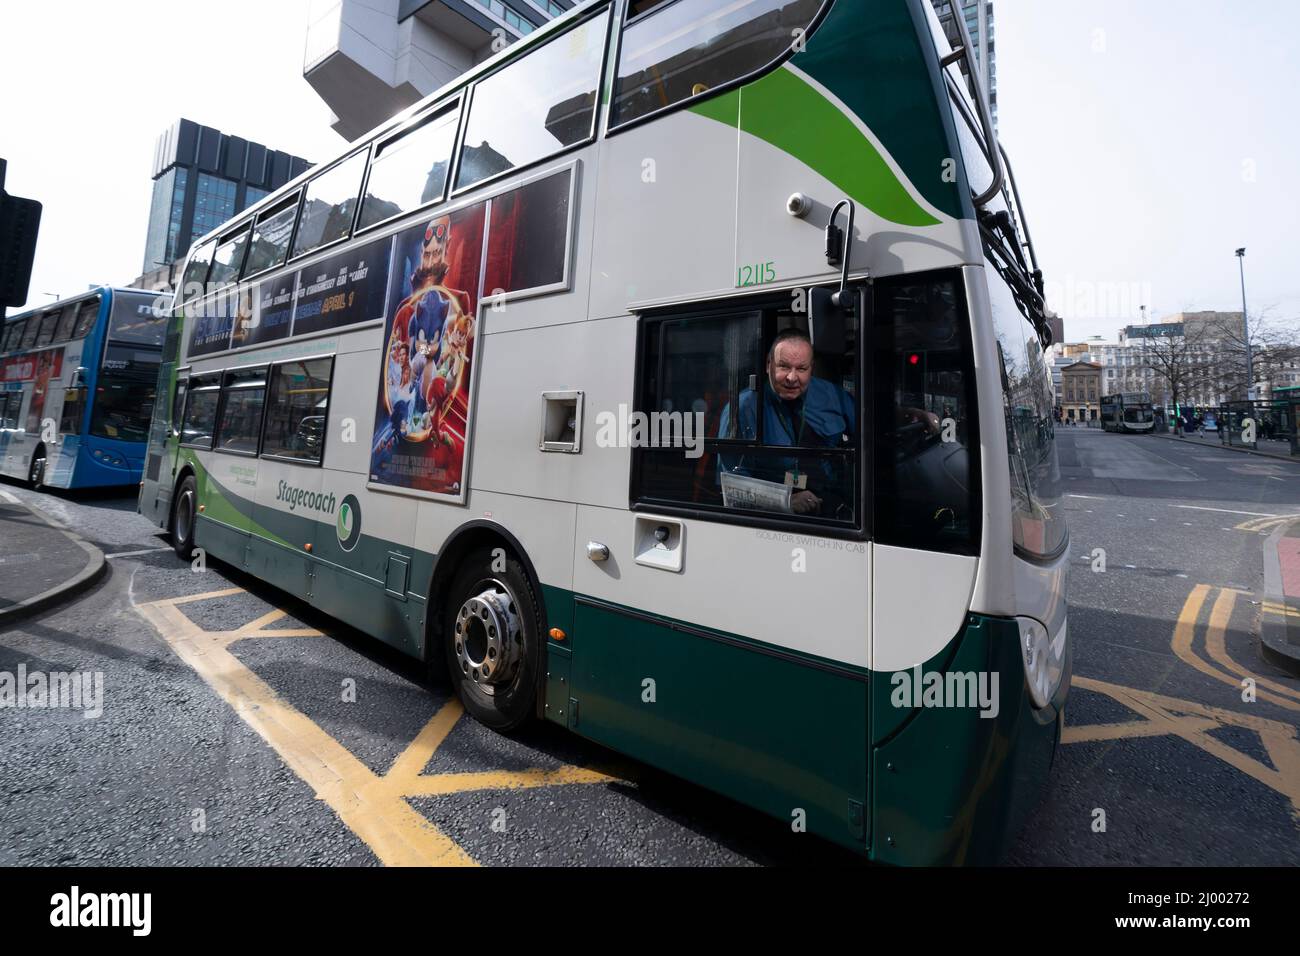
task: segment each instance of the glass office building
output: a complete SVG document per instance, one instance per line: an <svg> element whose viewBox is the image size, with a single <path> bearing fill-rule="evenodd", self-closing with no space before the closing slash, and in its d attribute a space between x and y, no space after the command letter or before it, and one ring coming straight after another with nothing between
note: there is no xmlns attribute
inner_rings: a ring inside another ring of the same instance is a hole
<svg viewBox="0 0 1300 956"><path fill-rule="evenodd" d="M305 171L311 164L306 160L181 118L157 139L153 174L154 186L142 272L148 274L168 267L186 255L193 241Z"/></svg>

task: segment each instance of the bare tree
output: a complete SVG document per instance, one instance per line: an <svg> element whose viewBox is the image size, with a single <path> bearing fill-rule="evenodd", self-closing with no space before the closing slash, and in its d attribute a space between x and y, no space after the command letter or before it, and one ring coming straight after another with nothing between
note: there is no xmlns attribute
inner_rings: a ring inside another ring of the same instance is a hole
<svg viewBox="0 0 1300 956"><path fill-rule="evenodd" d="M1268 307L1250 318L1248 338L1239 314L1230 314L1206 324L1205 337L1213 341L1215 383L1219 391L1230 400L1246 400L1248 389L1258 382L1271 380L1282 369L1293 367L1300 358L1300 334L1295 319L1283 320L1276 315L1276 307ZM1247 370L1247 346L1248 342L1254 382L1250 381Z"/></svg>
<svg viewBox="0 0 1300 956"><path fill-rule="evenodd" d="M1139 359L1142 365L1154 373L1152 393L1160 392L1177 408L1190 396L1213 382L1213 364L1210 358L1209 343L1203 327L1194 327L1190 332L1185 326L1180 335L1146 337L1139 349Z"/></svg>

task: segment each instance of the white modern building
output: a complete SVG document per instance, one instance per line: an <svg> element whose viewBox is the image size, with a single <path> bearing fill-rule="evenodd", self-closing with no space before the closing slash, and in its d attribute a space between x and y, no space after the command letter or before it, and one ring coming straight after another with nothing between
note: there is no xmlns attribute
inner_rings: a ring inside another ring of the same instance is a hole
<svg viewBox="0 0 1300 956"><path fill-rule="evenodd" d="M533 30L581 3L570 0L311 0L303 66L304 76L334 113L333 129L346 139L353 140ZM990 96L990 109L996 125L996 84L992 0L963 0L963 11L975 48L975 59ZM950 14L952 0L930 0L941 17ZM644 10L654 5L646 0L633 0Z"/></svg>
<svg viewBox="0 0 1300 956"><path fill-rule="evenodd" d="M333 129L346 139L353 140L523 36L576 5L573 0L311 0L304 58L303 75L335 114Z"/></svg>

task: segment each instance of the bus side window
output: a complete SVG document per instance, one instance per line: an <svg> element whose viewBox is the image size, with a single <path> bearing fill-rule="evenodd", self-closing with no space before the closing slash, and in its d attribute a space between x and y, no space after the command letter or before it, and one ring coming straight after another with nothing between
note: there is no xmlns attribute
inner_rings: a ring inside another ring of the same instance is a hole
<svg viewBox="0 0 1300 956"><path fill-rule="evenodd" d="M210 377L192 380L185 408L181 436L182 444L211 449L216 422L217 409L220 396L220 376Z"/></svg>
<svg viewBox="0 0 1300 956"><path fill-rule="evenodd" d="M682 0L660 7L644 3L629 14L647 13L623 29L612 109L612 127L706 93L761 70L787 52L818 13L823 0L756 0L728 5L724 10L716 0Z"/></svg>
<svg viewBox="0 0 1300 956"><path fill-rule="evenodd" d="M220 419L214 445L219 450L251 455L257 453L266 386L267 368L226 373L222 396Z"/></svg>
<svg viewBox="0 0 1300 956"><path fill-rule="evenodd" d="M877 280L874 287L876 424L874 536L879 542L902 547L966 554L978 553L980 507L973 384L968 315L955 273Z"/></svg>
<svg viewBox="0 0 1300 956"><path fill-rule="evenodd" d="M346 237L350 232L361 190L361 184L367 161L367 151L362 150L345 159L314 178L307 185L294 241L292 256L296 257Z"/></svg>
<svg viewBox="0 0 1300 956"><path fill-rule="evenodd" d="M185 404L185 398L188 387L188 381L182 380L177 383L170 414L169 424L173 435L179 435L181 431L181 419Z"/></svg>
<svg viewBox="0 0 1300 956"><path fill-rule="evenodd" d="M86 336L98 315L101 303L101 297L97 296L82 303L78 306L75 324L71 338L78 339Z"/></svg>
<svg viewBox="0 0 1300 956"><path fill-rule="evenodd" d="M281 364L272 369L269 400L265 421L262 455L290 459L308 464L319 464L322 459L332 373L332 361L329 357Z"/></svg>
<svg viewBox="0 0 1300 956"><path fill-rule="evenodd" d="M631 435L637 477L634 497L648 504L684 506L852 526L858 521L859 400L856 394L857 328L853 321L833 353L815 349L807 333L807 318L770 299L744 311L676 316L645 321L641 390L637 406L642 436Z"/></svg>
<svg viewBox="0 0 1300 956"><path fill-rule="evenodd" d="M12 321L6 326L3 341L0 345L0 352L7 352L16 350L22 338L25 320Z"/></svg>
<svg viewBox="0 0 1300 956"><path fill-rule="evenodd" d="M42 323L42 317L39 315L33 315L28 318L19 346L19 350L26 350L34 347L36 339Z"/></svg>
<svg viewBox="0 0 1300 956"><path fill-rule="evenodd" d="M1021 309L1010 287L998 272L990 256L984 270L987 277L993 323L1005 366L1004 401L1013 509L1012 532L1015 548L1039 559L1057 555L1066 544L1066 525L1062 507L1059 467L1053 445L1054 433L1051 423L1054 396L1051 379L1039 337Z"/></svg>
<svg viewBox="0 0 1300 956"><path fill-rule="evenodd" d="M463 189L503 172L532 163L592 137L609 16L608 9L531 50L475 85L465 126L455 189Z"/></svg>

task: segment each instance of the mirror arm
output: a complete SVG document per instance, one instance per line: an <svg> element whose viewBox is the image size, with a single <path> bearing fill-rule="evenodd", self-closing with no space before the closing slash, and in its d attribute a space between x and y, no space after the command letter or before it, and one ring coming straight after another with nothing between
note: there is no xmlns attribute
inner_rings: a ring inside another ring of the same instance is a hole
<svg viewBox="0 0 1300 956"><path fill-rule="evenodd" d="M855 204L851 199L846 198L839 201L832 210L827 227L827 239L828 251L832 245L832 240L838 230L835 223L841 209L848 206L847 232L839 246L839 254L841 269L840 288L832 297L832 303L838 308L844 308L847 287L849 266L854 232ZM828 259L833 266L834 262L828 253Z"/></svg>

